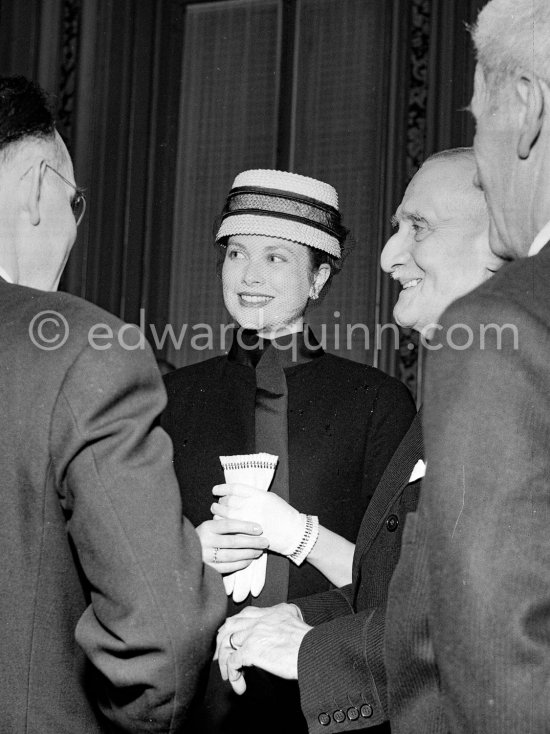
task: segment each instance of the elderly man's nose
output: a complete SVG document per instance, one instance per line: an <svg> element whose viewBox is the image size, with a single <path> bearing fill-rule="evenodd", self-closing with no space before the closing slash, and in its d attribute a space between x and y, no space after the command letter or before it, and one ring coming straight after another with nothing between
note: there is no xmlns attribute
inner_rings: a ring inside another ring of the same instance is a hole
<svg viewBox="0 0 550 734"><path fill-rule="evenodd" d="M386 272L391 272L398 266L404 264L408 256L404 234L398 231L388 240L382 251L380 264L382 269Z"/></svg>

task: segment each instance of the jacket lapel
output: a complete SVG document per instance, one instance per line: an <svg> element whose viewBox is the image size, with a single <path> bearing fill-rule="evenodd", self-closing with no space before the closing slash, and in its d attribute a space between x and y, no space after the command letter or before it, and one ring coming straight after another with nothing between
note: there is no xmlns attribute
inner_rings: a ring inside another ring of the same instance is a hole
<svg viewBox="0 0 550 734"><path fill-rule="evenodd" d="M369 550L381 527L389 510L404 487L408 482L414 467L418 460L423 458L423 446L420 411L414 419L387 467L380 481L366 512L361 525L357 539L353 565L353 579L360 577L358 573L362 557Z"/></svg>

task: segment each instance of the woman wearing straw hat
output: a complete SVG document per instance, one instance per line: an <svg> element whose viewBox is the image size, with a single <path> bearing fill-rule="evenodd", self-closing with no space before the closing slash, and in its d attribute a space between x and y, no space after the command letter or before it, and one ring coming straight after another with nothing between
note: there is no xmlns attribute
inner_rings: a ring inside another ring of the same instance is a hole
<svg viewBox="0 0 550 734"><path fill-rule="evenodd" d="M165 377L169 401L162 423L174 442L174 464L182 492L184 513L195 523L202 543L204 561L225 574L232 615L246 603L264 606L350 583L355 536L365 509L385 467L415 414L414 404L405 386L379 370L325 353L304 321L307 308L323 294L342 265L342 248L345 238L335 188L316 179L276 170L250 170L237 175L228 197L215 239L221 254L224 303L238 326L228 355L176 370ZM259 699L250 678L246 696L238 700L216 680L209 683L218 689L207 697L196 729L211 732L258 731L253 708ZM248 472L226 484L220 457L236 457L249 467L261 451L277 458L268 493L251 479ZM280 695L285 695L285 720L291 704L288 696L295 695L295 715L301 718L297 690L288 681L277 681Z"/></svg>

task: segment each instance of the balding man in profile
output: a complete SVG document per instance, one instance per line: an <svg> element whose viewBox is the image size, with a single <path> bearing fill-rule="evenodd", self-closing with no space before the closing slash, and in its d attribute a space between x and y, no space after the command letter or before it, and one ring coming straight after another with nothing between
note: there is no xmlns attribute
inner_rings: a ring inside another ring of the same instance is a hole
<svg viewBox="0 0 550 734"><path fill-rule="evenodd" d="M201 673L211 656L214 631L225 616L225 595L219 574L202 565L198 536L181 514L180 495L171 461L171 443L162 430L152 426L165 405L164 388L150 350L125 351L125 327L118 319L80 299L55 291L85 209L84 197L75 185L71 158L55 127L45 96L39 88L21 77L0 79L0 367L2 509L0 513L0 729L3 734L98 734L109 732L180 732L200 683Z"/></svg>

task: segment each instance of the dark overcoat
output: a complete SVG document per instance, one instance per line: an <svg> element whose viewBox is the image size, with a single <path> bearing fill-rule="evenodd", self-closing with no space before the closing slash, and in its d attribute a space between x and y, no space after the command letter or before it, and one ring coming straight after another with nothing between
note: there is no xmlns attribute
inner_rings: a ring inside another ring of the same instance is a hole
<svg viewBox="0 0 550 734"><path fill-rule="evenodd" d="M445 312L435 351L428 357L424 422L428 466L419 509L421 540L425 547L428 599L428 625L436 668L436 691L446 720L441 730L458 734L541 734L549 730L550 714L550 450L550 248L547 244L538 255L507 264L494 277L454 304ZM425 733L421 718L407 716L403 709L398 732ZM392 602L392 614L399 614L404 600L398 595ZM419 657L410 665L423 665Z"/></svg>
<svg viewBox="0 0 550 734"><path fill-rule="evenodd" d="M162 382L149 349L127 350L120 343L136 343L139 336L108 313L68 294L43 292L0 281L0 402L2 406L0 433L1 501L0 536L0 730L6 734L96 734L115 731L180 732L211 655L214 634L225 613L226 601L220 576L202 565L199 541L191 525L181 518L181 502L171 463L171 444L163 430L152 427L166 401Z"/></svg>

